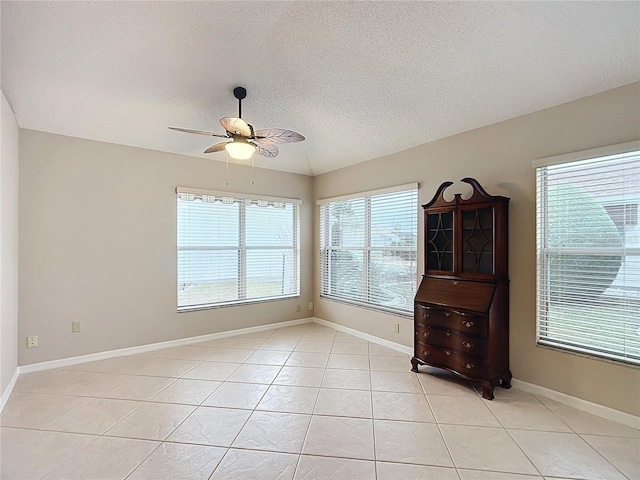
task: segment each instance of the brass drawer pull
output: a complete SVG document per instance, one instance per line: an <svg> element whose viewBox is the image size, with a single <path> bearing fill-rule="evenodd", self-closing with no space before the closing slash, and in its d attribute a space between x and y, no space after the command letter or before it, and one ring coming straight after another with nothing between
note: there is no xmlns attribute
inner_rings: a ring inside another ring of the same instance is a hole
<svg viewBox="0 0 640 480"><path fill-rule="evenodd" d="M451 336L451 332L449 331L448 330L445 334L447 337Z"/></svg>
<svg viewBox="0 0 640 480"><path fill-rule="evenodd" d="M460 283L457 281L453 281L453 285L456 286Z"/></svg>
<svg viewBox="0 0 640 480"><path fill-rule="evenodd" d="M423 335L425 338L429 336L430 334L430 332L424 332Z"/></svg>
<svg viewBox="0 0 640 480"><path fill-rule="evenodd" d="M448 356L452 355L451 354L451 352L447 350L446 349L445 354Z"/></svg>
<svg viewBox="0 0 640 480"><path fill-rule="evenodd" d="M424 350L423 351L423 355L426 357L430 355L430 351Z"/></svg>
<svg viewBox="0 0 640 480"><path fill-rule="evenodd" d="M462 320L462 324L468 328L472 327L474 324L474 322L470 321L468 321Z"/></svg>
<svg viewBox="0 0 640 480"><path fill-rule="evenodd" d="M463 346L467 348L472 348L473 346L473 344L469 342L463 342Z"/></svg>
<svg viewBox="0 0 640 480"><path fill-rule="evenodd" d="M444 314L447 318L448 317L450 316L450 312L446 311L445 310Z"/></svg>
<svg viewBox="0 0 640 480"><path fill-rule="evenodd" d="M465 366L467 369L471 369L475 367L473 366L475 365L469 363L465 364Z"/></svg>

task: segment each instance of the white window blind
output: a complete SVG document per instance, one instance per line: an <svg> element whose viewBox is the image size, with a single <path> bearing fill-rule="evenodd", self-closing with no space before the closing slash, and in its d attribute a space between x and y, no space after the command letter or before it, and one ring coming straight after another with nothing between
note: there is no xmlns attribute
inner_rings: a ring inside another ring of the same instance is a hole
<svg viewBox="0 0 640 480"><path fill-rule="evenodd" d="M539 344L565 349L627 363L640 365L640 227L637 214L640 201L640 150L624 153L559 163L551 161L537 169L537 336Z"/></svg>
<svg viewBox="0 0 640 480"><path fill-rule="evenodd" d="M359 195L353 195L320 201L321 269L321 297L334 299L378 309L405 314L413 311L413 300L415 295L417 272L417 225L418 207L417 184L412 184Z"/></svg>
<svg viewBox="0 0 640 480"><path fill-rule="evenodd" d="M177 305L178 311L290 297L299 295L299 200L252 197L248 195L219 192L208 192L179 188L177 192L177 254L178 266Z"/></svg>

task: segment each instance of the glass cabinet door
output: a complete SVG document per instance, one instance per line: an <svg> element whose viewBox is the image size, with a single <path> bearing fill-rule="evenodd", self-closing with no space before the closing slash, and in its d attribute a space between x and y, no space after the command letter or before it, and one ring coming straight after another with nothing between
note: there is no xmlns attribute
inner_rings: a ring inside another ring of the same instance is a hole
<svg viewBox="0 0 640 480"><path fill-rule="evenodd" d="M455 250L454 235L454 211L451 210L437 212L429 212L426 216L425 227L425 245L426 271L435 271L454 272L454 254Z"/></svg>
<svg viewBox="0 0 640 480"><path fill-rule="evenodd" d="M461 211L462 229L462 252L461 273L467 273L494 274L494 209L490 207L473 209L464 209Z"/></svg>

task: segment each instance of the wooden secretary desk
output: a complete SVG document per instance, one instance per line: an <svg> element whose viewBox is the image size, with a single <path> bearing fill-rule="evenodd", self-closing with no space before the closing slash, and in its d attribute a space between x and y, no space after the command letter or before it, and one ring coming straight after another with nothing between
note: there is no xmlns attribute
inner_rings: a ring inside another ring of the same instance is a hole
<svg viewBox="0 0 640 480"><path fill-rule="evenodd" d="M465 178L461 181L470 184L473 189L472 197L465 199L457 193L451 201L445 201L444 192L453 182L445 182L438 189L433 199L424 206L424 256L425 272L415 298L414 309L414 355L411 360L413 372L417 372L420 364L444 368L470 381L480 383L483 397L492 400L495 386L510 388L509 351L508 197L489 195L474 178Z"/></svg>

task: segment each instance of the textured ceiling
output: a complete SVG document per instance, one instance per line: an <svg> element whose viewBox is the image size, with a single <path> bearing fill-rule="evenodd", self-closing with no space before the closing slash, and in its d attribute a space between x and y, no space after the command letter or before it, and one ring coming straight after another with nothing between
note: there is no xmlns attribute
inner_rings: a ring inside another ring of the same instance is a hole
<svg viewBox="0 0 640 480"><path fill-rule="evenodd" d="M256 166L307 174L319 174L640 80L640 2L111 2L1 2L1 86L22 128L225 161L226 153L202 154L216 139L170 131L167 125L222 132L218 118L237 115L237 102L231 93L234 86L244 85L249 93L243 104L243 117L257 128L287 128L304 134L307 141L283 146L277 159L256 158Z"/></svg>

